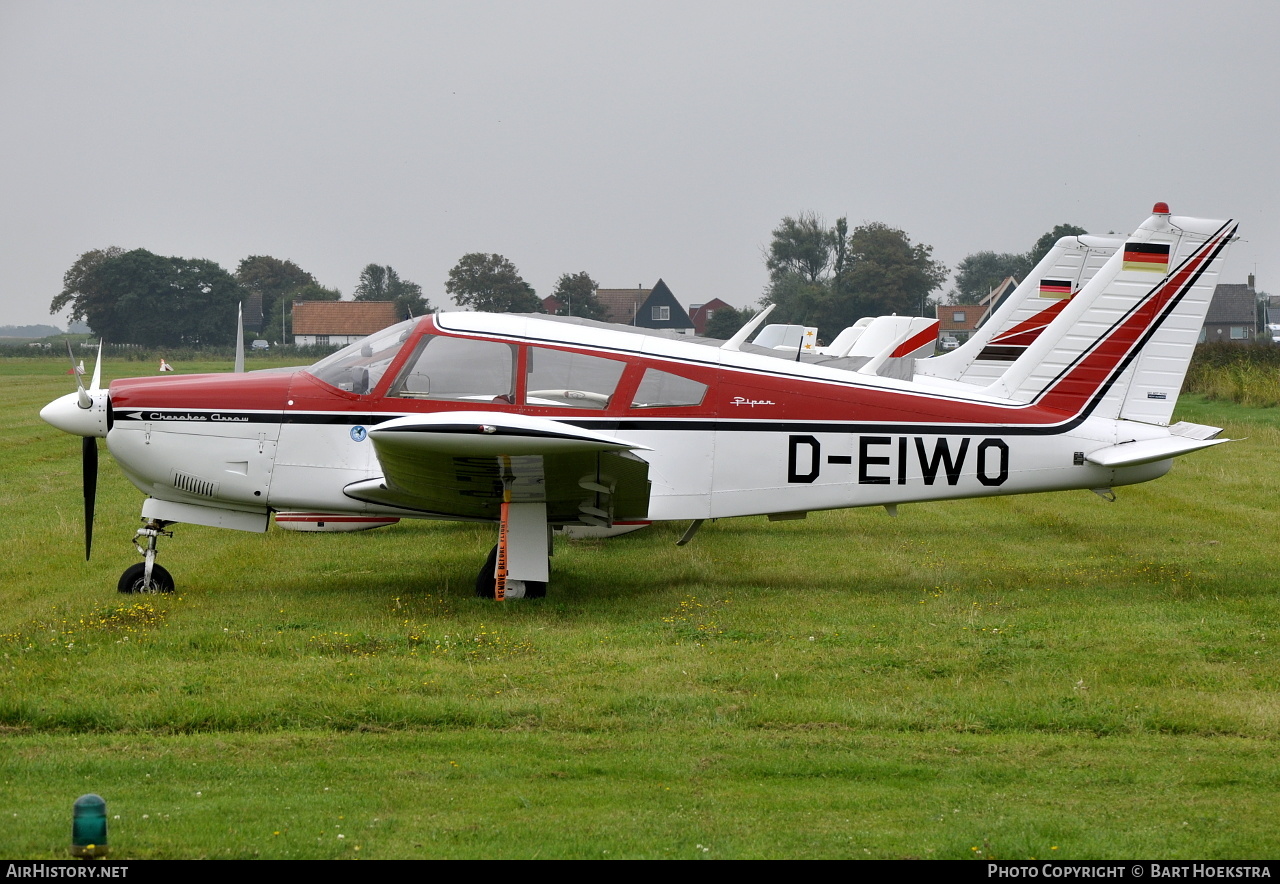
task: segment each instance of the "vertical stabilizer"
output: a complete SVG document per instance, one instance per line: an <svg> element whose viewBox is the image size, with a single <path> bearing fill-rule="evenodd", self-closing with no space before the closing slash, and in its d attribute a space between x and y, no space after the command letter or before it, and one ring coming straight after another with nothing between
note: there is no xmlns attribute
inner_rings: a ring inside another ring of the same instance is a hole
<svg viewBox="0 0 1280 884"><path fill-rule="evenodd" d="M1235 222L1171 216L1164 203L1158 203L1152 216L1146 220L988 390L995 395L1072 414L1087 412L1113 418L1124 416L1153 423L1167 423L1188 364L1229 242L1235 234Z"/></svg>
<svg viewBox="0 0 1280 884"><path fill-rule="evenodd" d="M916 370L920 375L987 384L1006 370L1056 317L1076 293L1089 281L1125 241L1120 237L1082 234L1060 238L1025 279L993 311L966 342L954 351L917 362Z"/></svg>
<svg viewBox="0 0 1280 884"><path fill-rule="evenodd" d="M1210 263L1150 337L1134 362L1128 384L1115 392L1123 398L1117 417L1166 427L1170 421L1219 279L1223 261L1230 241L1229 237L1217 259ZM1183 231L1180 247L1174 251L1174 264L1186 259L1197 244L1205 242L1205 235L1196 231L1196 225L1217 224L1172 215L1169 220L1170 225Z"/></svg>

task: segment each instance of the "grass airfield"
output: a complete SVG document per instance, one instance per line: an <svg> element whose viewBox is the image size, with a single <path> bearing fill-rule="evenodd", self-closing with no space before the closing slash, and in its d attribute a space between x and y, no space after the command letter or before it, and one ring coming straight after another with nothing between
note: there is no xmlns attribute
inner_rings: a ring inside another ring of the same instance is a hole
<svg viewBox="0 0 1280 884"><path fill-rule="evenodd" d="M903 506L896 520L877 509L814 514L800 523L745 519L708 523L686 548L674 547L684 523L606 541L557 541L549 599L498 605L471 597L474 574L494 540L492 529L420 522L352 535L248 534L183 525L159 549L179 588L173 596L118 596L116 578L138 558L131 545L142 497L103 454L92 563L84 563L78 441L38 421L38 407L71 388L64 361L0 360L4 425L0 646L0 856L65 858L72 800L89 791L107 798L112 858L422 858L1263 858L1279 856L1280 606L1275 590L1278 412L1183 398L1178 418L1221 426L1241 441L1179 459L1163 480L1118 490L1115 504L1081 492ZM106 379L148 372L152 366L107 362Z"/></svg>

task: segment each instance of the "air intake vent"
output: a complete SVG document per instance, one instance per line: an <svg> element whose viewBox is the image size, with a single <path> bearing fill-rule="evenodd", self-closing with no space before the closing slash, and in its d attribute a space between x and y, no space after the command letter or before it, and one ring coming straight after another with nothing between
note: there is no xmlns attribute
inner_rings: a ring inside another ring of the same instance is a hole
<svg viewBox="0 0 1280 884"><path fill-rule="evenodd" d="M217 489L217 484L202 478L179 471L175 471L173 478L173 485L177 489L193 495L211 498L215 496Z"/></svg>

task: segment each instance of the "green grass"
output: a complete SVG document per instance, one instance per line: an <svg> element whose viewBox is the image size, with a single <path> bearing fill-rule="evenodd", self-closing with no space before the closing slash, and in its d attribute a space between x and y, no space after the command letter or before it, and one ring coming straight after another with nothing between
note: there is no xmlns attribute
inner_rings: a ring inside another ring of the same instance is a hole
<svg viewBox="0 0 1280 884"><path fill-rule="evenodd" d="M5 605L0 622L0 848L7 856L65 856L71 801L91 790L108 799L114 857L769 857L1232 858L1277 856L1280 604L1274 591L1277 412L1184 397L1178 417L1223 426L1240 441L1181 459L1167 478L1119 491L1113 505L1085 492L907 506L895 520L876 509L817 514L804 521L728 520L707 524L688 548L673 545L685 525L662 526L610 541L557 542L549 599L500 605L471 598L471 583L494 532L474 526L416 523L356 535L246 534L181 525L160 553L180 585L173 597L118 597L114 580L137 557L129 543L142 500L104 456L93 562L82 561L78 442L40 423L35 412L70 383L56 360L3 360L6 468L0 491Z"/></svg>

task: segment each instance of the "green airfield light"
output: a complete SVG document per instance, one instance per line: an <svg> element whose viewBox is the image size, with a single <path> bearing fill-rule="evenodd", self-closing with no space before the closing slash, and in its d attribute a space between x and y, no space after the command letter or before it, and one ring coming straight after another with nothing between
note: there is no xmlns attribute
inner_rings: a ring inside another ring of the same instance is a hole
<svg viewBox="0 0 1280 884"><path fill-rule="evenodd" d="M108 853L107 836L106 801L97 794L90 793L82 796L75 801L73 807L72 838L70 853L74 856L84 858L104 858Z"/></svg>

